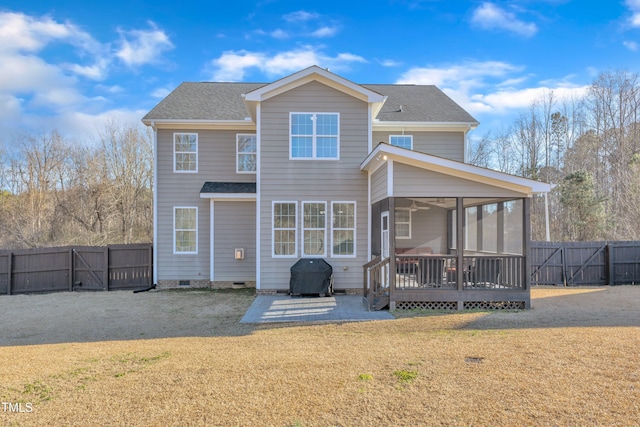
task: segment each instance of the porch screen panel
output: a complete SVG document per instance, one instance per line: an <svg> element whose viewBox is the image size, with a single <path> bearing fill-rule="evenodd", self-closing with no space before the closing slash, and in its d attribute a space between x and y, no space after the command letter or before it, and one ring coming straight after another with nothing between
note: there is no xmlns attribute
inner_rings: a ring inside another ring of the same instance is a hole
<svg viewBox="0 0 640 427"><path fill-rule="evenodd" d="M273 256L295 257L297 253L296 239L297 235L297 215L296 217L297 206L297 202L274 202L273 207Z"/></svg>
<svg viewBox="0 0 640 427"><path fill-rule="evenodd" d="M332 202L332 256L355 256L356 220L355 213L356 207L355 202Z"/></svg>
<svg viewBox="0 0 640 427"><path fill-rule="evenodd" d="M496 253L498 249L497 245L498 233L498 223L497 219L498 213L498 206L496 202L491 204L482 205L482 247L478 249L487 252Z"/></svg>
<svg viewBox="0 0 640 427"><path fill-rule="evenodd" d="M303 202L303 256L326 256L326 251L325 239L326 233L326 202Z"/></svg>
<svg viewBox="0 0 640 427"><path fill-rule="evenodd" d="M523 252L523 200L512 200L510 201L504 202L504 251L508 253L521 255Z"/></svg>

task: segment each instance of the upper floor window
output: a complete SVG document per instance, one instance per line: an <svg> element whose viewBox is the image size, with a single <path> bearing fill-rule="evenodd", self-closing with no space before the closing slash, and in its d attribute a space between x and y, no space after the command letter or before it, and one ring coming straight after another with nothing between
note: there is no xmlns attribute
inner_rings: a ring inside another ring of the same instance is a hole
<svg viewBox="0 0 640 427"><path fill-rule="evenodd" d="M412 135L392 135L388 138L390 138L390 144L394 146L397 146L403 148L412 150L413 148L413 140Z"/></svg>
<svg viewBox="0 0 640 427"><path fill-rule="evenodd" d="M290 113L290 159L339 159L339 113Z"/></svg>
<svg viewBox="0 0 640 427"><path fill-rule="evenodd" d="M174 172L198 172L198 133L174 133Z"/></svg>
<svg viewBox="0 0 640 427"><path fill-rule="evenodd" d="M256 135L254 134L236 134L237 168L237 173L255 173L256 171L257 152Z"/></svg>

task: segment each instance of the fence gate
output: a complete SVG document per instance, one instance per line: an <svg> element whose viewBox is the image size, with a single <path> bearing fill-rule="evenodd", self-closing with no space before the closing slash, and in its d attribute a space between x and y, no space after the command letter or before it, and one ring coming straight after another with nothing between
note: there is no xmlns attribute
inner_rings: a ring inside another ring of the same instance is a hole
<svg viewBox="0 0 640 427"><path fill-rule="evenodd" d="M69 247L30 249L11 251L0 251L0 294L16 294L65 291L91 291L124 290L145 288L153 284L152 251L152 244L131 244L127 245L112 245L104 247Z"/></svg>
<svg viewBox="0 0 640 427"><path fill-rule="evenodd" d="M78 291L84 291L107 290L108 286L108 247L82 247L73 249L73 275L74 281L73 286L73 290Z"/></svg>

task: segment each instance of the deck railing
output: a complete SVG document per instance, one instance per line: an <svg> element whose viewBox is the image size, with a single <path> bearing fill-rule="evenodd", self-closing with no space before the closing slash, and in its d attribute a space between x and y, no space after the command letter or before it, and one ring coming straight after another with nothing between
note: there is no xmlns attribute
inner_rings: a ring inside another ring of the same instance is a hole
<svg viewBox="0 0 640 427"><path fill-rule="evenodd" d="M390 258L381 259L379 256L372 260L363 266L364 270L364 287L363 291L367 301L369 309L380 309L379 305L387 305L389 298L389 270Z"/></svg>
<svg viewBox="0 0 640 427"><path fill-rule="evenodd" d="M453 290L457 289L458 274L457 255L396 255L396 289L446 289ZM465 256L462 269L463 279L463 290L488 289L525 289L524 274L524 257L515 255L503 255L499 256Z"/></svg>

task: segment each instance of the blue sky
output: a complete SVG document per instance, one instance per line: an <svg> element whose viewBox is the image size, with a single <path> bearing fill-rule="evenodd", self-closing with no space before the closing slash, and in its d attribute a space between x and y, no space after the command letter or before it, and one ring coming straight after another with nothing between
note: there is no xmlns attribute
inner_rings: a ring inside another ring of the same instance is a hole
<svg viewBox="0 0 640 427"><path fill-rule="evenodd" d="M357 83L416 83L437 85L482 122L475 135L509 125L515 116L546 90L553 90L557 98L582 95L597 74L612 68L637 72L640 58L640 0L610 1L581 0L509 1L391 0L316 2L265 0L150 2L142 0L89 2L73 0L42 1L4 0L0 7L0 135L7 141L26 133L41 133L56 129L67 137L82 138L95 134L107 120L136 124L158 101L183 81L234 81L267 82L317 64Z"/></svg>

